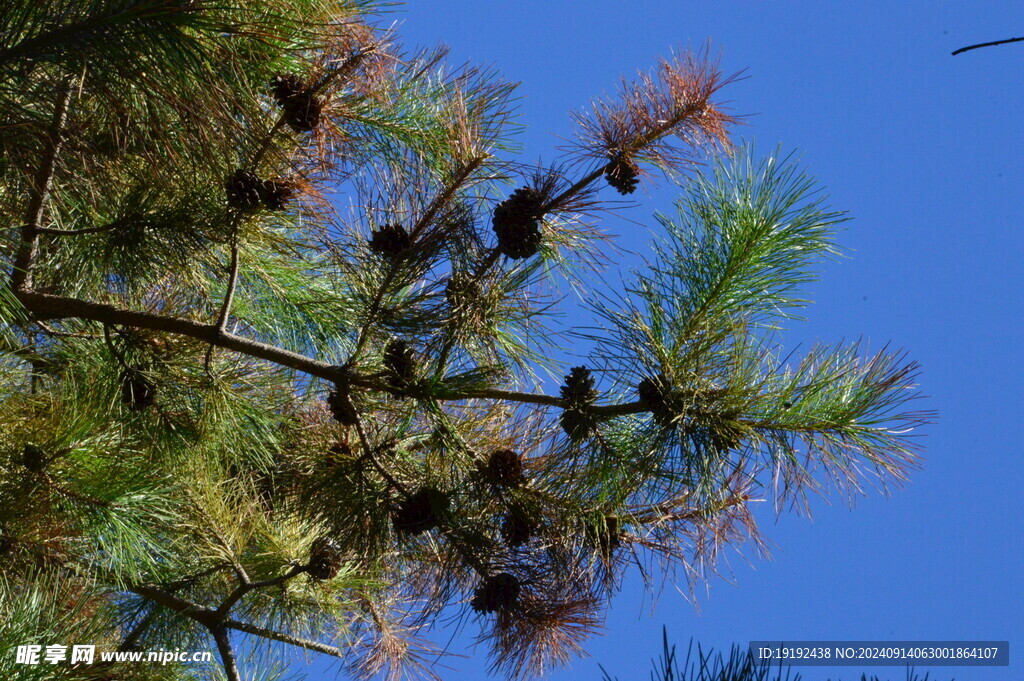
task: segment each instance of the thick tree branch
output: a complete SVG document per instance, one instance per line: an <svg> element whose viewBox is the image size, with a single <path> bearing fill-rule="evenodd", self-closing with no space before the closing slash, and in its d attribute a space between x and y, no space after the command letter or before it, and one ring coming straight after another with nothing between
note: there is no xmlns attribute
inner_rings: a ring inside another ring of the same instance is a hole
<svg viewBox="0 0 1024 681"><path fill-rule="evenodd" d="M215 626L210 629L219 651L223 667L228 681L241 681L241 677L239 673L235 657L226 628L222 626Z"/></svg>
<svg viewBox="0 0 1024 681"><path fill-rule="evenodd" d="M218 622L217 612L213 609L177 596L157 587L148 585L136 585L128 588L129 591L207 626L212 626Z"/></svg>
<svg viewBox="0 0 1024 681"><path fill-rule="evenodd" d="M75 318L172 333L215 344L219 347L271 362L331 381L337 381L341 376L341 368L291 351L229 333L219 333L216 325L151 313L126 310L110 305L28 291L20 291L15 294L26 310L39 320Z"/></svg>
<svg viewBox="0 0 1024 681"><path fill-rule="evenodd" d="M39 244L39 228L42 223L53 180L54 173L62 144L68 106L71 98L72 88L70 84L65 84L56 104L50 126L47 145L39 168L34 178L25 223L21 229L21 242L16 253L11 280L11 288L15 291L32 289L32 268L38 252Z"/></svg>

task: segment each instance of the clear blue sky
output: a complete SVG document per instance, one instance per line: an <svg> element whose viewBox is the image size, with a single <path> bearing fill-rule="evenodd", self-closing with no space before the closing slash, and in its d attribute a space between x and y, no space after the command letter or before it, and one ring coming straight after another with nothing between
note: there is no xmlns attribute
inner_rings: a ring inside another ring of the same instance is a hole
<svg viewBox="0 0 1024 681"><path fill-rule="evenodd" d="M824 267L806 323L791 328L789 345L866 338L874 348L890 341L922 364L923 406L941 412L939 422L927 429L925 466L904 490L861 498L852 511L836 499L813 503L814 520L785 515L777 522L768 506L758 513L765 533L776 545L773 560L747 564L735 557L733 583L719 580L699 600L700 612L669 588L652 609L633 579L614 602L605 635L591 640L589 657L552 679L599 679L598 661L624 681L648 679L649 660L659 652L662 625L684 647L689 638L719 648L756 639L895 640L1010 639L1011 668L928 668L938 680L1001 681L1023 678L1024 607L1024 455L1022 443L1022 223L1020 197L1023 180L1024 43L949 56L958 46L1024 34L1024 4L903 0L899 2L723 2L666 0L570 2L437 0L415 3L393 14L408 45L450 44L453 60L495 65L510 80L521 82L524 159L553 158L554 148L570 131L568 113L675 46L712 42L727 72L746 70L747 78L723 91L736 113L749 115L737 134L757 140L758 149L794 149L831 194L833 206L853 216L840 240L853 257ZM452 651L475 656L451 661L460 670L441 674L446 681L483 678L485 650L466 651L467 637L454 641ZM669 207L670 193L657 190L628 216L653 228L652 211ZM805 681L852 680L868 669L803 668ZM638 248L650 238L646 229L620 220L609 225L627 247ZM903 681L902 669L874 668L874 673ZM319 663L309 669L311 678L335 676Z"/></svg>

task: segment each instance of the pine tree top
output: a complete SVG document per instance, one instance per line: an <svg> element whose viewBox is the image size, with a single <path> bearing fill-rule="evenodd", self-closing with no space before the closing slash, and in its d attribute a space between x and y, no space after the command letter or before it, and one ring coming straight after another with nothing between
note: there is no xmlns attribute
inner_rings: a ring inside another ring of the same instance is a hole
<svg viewBox="0 0 1024 681"><path fill-rule="evenodd" d="M215 644L228 679L244 678L234 648L240 636L271 654L292 646L342 658L348 672L365 679L385 669L430 675L420 627L443 611L473 620L502 674L529 678L571 658L597 628L623 574L638 563L678 572L689 586L711 575L723 546L762 547L751 509L758 496L788 503L830 479L856 491L867 469L883 481L901 481L918 460L911 431L929 417L909 410L916 366L901 354L849 345L819 346L787 365L778 331L800 306L816 260L836 253L832 235L844 216L824 205L813 184L788 157L731 147L732 117L716 102L731 78L703 51L668 59L572 117L576 138L567 158L548 166L523 163L511 153L514 88L488 69L447 66L443 51L406 51L369 0L114 2L12 0L0 19L0 197L5 283L0 289L0 558L0 638L11 647L56 634L128 649L175 648L182 641ZM622 192L633 192L656 169L684 181L675 215L657 217L663 233L648 268L619 290L605 285L611 247L601 225ZM586 366L561 366L553 320L570 305L590 311L596 330L576 330L573 343ZM181 679L187 668L167 664L146 678ZM545 374L566 377L556 394L545 394ZM560 298L565 280L580 296Z"/></svg>

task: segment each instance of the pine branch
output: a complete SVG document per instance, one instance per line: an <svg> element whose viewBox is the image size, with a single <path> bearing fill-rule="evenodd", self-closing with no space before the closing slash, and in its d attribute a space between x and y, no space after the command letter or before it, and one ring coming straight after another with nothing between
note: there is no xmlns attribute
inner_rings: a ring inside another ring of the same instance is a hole
<svg viewBox="0 0 1024 681"><path fill-rule="evenodd" d="M21 229L21 242L16 253L11 278L11 289L16 292L32 289L32 271L39 248L39 228L42 224L48 198L53 181L56 165L62 146L68 111L73 89L69 82L63 86L56 104L50 126L47 146L32 185L25 223Z"/></svg>
<svg viewBox="0 0 1024 681"><path fill-rule="evenodd" d="M225 673L228 681L241 681L241 677L237 668L237 664L227 631L226 626L215 626L210 629L218 648Z"/></svg>
<svg viewBox="0 0 1024 681"><path fill-rule="evenodd" d="M385 392L387 387L378 380L351 374L339 367L280 348L229 333L219 333L215 325L150 313L125 310L109 305L32 292L22 292L17 295L27 310L44 319L59 319L74 318L174 333L204 341L221 348L268 361L334 382L347 379L354 385ZM445 397L445 401L459 401L469 399L490 399L549 407L563 408L566 404L562 398L549 395L492 389L478 389L454 393ZM634 414L650 411L640 400L615 404L593 406L592 410L595 415L604 418ZM749 420L749 425L760 428L772 428L772 423L761 420ZM819 430L816 424L806 424L802 427L809 430Z"/></svg>
<svg viewBox="0 0 1024 681"><path fill-rule="evenodd" d="M263 638L296 646L304 649L322 653L343 659L346 654L337 648L301 637L295 636L255 625L231 619L226 619L222 623L225 628L236 630Z"/></svg>
<svg viewBox="0 0 1024 681"><path fill-rule="evenodd" d="M969 51L986 47L995 46L1012 43L1024 41L1024 37L1013 38L1000 40L976 44L971 45L957 49L950 54L953 56Z"/></svg>
<svg viewBox="0 0 1024 681"><path fill-rule="evenodd" d="M74 229L65 229L41 226L37 227L36 230L39 234L44 234L58 236L73 236L100 233L112 230L120 227L119 222L91 227Z"/></svg>
<svg viewBox="0 0 1024 681"><path fill-rule="evenodd" d="M217 608L217 614L219 618L224 619L232 608L248 593L258 589L281 584L307 571L307 566L293 565L291 569L284 575L254 582L250 581L247 576L243 579L240 573L240 583L235 589Z"/></svg>
<svg viewBox="0 0 1024 681"><path fill-rule="evenodd" d="M481 157L476 157L460 167L451 180L433 200L417 221L410 233L410 240L414 242L429 226L439 211L456 196L458 191L485 159ZM390 262L384 279L378 287L366 314L366 320L360 331L353 351L348 362L354 362L358 358L370 336L370 331L385 295L391 287L401 268L401 262Z"/></svg>
<svg viewBox="0 0 1024 681"><path fill-rule="evenodd" d="M111 305L28 291L22 291L15 294L27 310L42 320L75 318L125 326L167 332L189 337L249 356L259 358L327 380L336 381L341 376L339 367L301 355L297 353L229 333L220 333L215 324L206 324L190 320L151 313L126 310Z"/></svg>

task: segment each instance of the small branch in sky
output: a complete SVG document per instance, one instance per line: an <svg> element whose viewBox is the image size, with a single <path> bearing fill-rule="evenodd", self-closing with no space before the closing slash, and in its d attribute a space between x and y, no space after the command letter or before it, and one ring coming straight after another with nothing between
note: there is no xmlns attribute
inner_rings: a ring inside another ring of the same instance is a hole
<svg viewBox="0 0 1024 681"><path fill-rule="evenodd" d="M1024 37L1018 37L1014 38L1006 39L970 45L956 50L951 53L952 56L968 51L986 47L995 46L1011 43L1024 41Z"/></svg>

